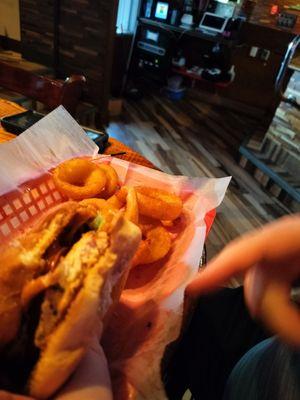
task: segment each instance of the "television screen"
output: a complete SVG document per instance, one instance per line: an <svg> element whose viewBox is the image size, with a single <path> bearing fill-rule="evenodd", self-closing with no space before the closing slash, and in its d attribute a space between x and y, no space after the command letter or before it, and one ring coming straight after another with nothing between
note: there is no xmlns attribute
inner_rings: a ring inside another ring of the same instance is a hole
<svg viewBox="0 0 300 400"><path fill-rule="evenodd" d="M155 18L162 19L162 20L166 20L168 16L169 4L170 3L162 2L158 2L156 8L155 14Z"/></svg>

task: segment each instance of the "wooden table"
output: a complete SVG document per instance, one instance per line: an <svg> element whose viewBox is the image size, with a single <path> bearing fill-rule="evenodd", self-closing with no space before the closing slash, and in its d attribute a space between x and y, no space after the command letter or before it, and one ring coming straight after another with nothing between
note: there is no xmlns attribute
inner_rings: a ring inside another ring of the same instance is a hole
<svg viewBox="0 0 300 400"><path fill-rule="evenodd" d="M141 155L119 141L110 137L109 141L109 145L106 149L104 153L107 154L113 154L123 152L127 153L126 154L118 156L118 158L141 165L151 168L156 168L151 162ZM0 99L0 118L7 116L13 115L27 110L17 104L4 99ZM16 136L12 134L5 131L3 127L2 128L0 124L0 143L13 139Z"/></svg>

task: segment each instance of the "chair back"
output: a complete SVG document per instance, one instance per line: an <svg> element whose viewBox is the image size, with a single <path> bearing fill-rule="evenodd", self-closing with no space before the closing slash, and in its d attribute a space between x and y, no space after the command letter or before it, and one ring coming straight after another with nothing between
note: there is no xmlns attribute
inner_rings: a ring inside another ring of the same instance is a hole
<svg viewBox="0 0 300 400"><path fill-rule="evenodd" d="M86 80L83 75L73 75L64 81L57 80L42 76L37 75L33 73L11 65L4 62L0 62L0 87L19 93L29 98L40 102L45 105L47 109L51 110L62 104L73 116L75 113L76 107L81 97Z"/></svg>

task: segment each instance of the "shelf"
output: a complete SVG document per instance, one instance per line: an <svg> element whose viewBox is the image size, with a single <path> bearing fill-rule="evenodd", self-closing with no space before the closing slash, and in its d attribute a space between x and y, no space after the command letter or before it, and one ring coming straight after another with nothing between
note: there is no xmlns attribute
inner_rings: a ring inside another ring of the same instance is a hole
<svg viewBox="0 0 300 400"><path fill-rule="evenodd" d="M195 80L200 81L211 84L215 86L225 88L229 86L232 82L231 81L227 82L215 82L204 79L200 76L197 74L191 73L186 71L186 69L182 68L172 68L172 71L175 73L182 75L195 81Z"/></svg>
<svg viewBox="0 0 300 400"><path fill-rule="evenodd" d="M149 19L145 18L139 18L139 21L143 24L163 29L172 32L197 38L209 41L216 43L226 44L227 46L231 47L237 44L238 40L227 39L227 38L221 35L209 35L204 33L199 30L193 29L188 30L180 27Z"/></svg>

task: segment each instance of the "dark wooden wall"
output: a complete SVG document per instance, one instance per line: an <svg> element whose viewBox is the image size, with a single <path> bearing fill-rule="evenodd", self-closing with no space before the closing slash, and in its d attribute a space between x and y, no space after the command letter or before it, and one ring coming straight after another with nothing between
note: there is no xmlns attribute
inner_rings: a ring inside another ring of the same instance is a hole
<svg viewBox="0 0 300 400"><path fill-rule="evenodd" d="M23 56L28 59L54 67L57 77L64 77L76 73L86 75L88 86L86 98L98 106L102 117L106 118L109 99L115 28L118 0L49 0L45 1L35 0L20 0L22 46L23 50Z"/></svg>
<svg viewBox="0 0 300 400"><path fill-rule="evenodd" d="M53 57L54 43L54 10L55 0L39 1L41 0L20 0L20 16L21 32L22 52L27 59L45 64L46 65L53 67L54 55Z"/></svg>

